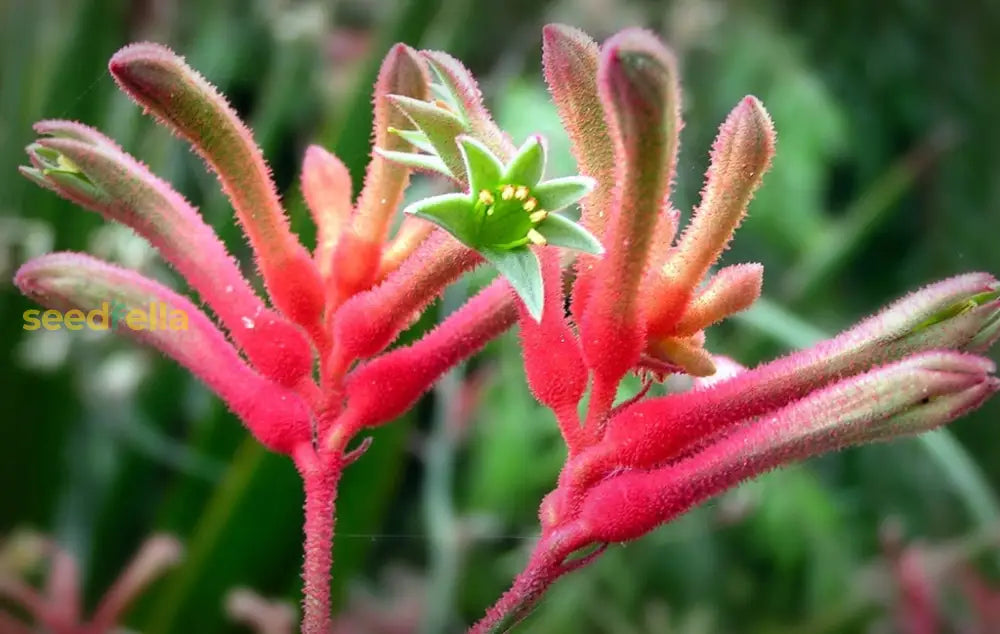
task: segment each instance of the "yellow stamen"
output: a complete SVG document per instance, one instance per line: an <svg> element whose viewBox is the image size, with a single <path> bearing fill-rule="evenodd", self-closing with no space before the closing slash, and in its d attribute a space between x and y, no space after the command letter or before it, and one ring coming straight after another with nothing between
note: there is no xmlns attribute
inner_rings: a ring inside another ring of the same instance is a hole
<svg viewBox="0 0 1000 634"><path fill-rule="evenodd" d="M536 245L544 245L548 243L545 237L535 229L530 229L527 234L527 238L528 238L530 242Z"/></svg>
<svg viewBox="0 0 1000 634"><path fill-rule="evenodd" d="M501 198L504 200L509 200L514 197L515 189L512 185L507 185L502 188L501 193Z"/></svg>
<svg viewBox="0 0 1000 634"><path fill-rule="evenodd" d="M528 188L522 185L517 187L515 191L514 197L518 200L525 200L528 195Z"/></svg>
<svg viewBox="0 0 1000 634"><path fill-rule="evenodd" d="M529 215L529 219L532 223L536 224L540 222L546 218L549 213L545 210L539 210Z"/></svg>
<svg viewBox="0 0 1000 634"><path fill-rule="evenodd" d="M527 212L532 212L537 206L537 200L534 198L530 198L523 203L523 209Z"/></svg>
<svg viewBox="0 0 1000 634"><path fill-rule="evenodd" d="M483 204L488 205L492 205L494 202L494 198L491 192L487 190L481 190L478 196L478 201Z"/></svg>

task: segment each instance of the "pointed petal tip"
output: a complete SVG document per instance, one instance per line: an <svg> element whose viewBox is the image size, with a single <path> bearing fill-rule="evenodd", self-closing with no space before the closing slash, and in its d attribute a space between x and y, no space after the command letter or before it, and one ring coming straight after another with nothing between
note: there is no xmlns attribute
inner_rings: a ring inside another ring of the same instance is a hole
<svg viewBox="0 0 1000 634"><path fill-rule="evenodd" d="M542 27L542 37L545 44L556 43L562 39L576 39L583 37L589 39L585 32L575 27L561 23L548 23Z"/></svg>
<svg viewBox="0 0 1000 634"><path fill-rule="evenodd" d="M166 46L158 43L150 42L140 42L130 44L118 50L110 59L108 65L109 71L117 77L128 70L129 66L137 62L154 60L163 61L180 60L179 56Z"/></svg>
<svg viewBox="0 0 1000 634"><path fill-rule="evenodd" d="M37 167L33 166L20 165L17 168L22 175L40 184L44 184L47 186L48 184L44 182L44 177L41 171Z"/></svg>
<svg viewBox="0 0 1000 634"><path fill-rule="evenodd" d="M724 123L722 129L730 135L739 135L748 141L753 141L756 146L755 150L757 154L767 158L764 167L760 171L766 170L774 153L776 135L773 120L759 99L750 94L742 99L731 112ZM740 149L746 152L752 152L751 147L744 142L744 147ZM724 136L720 130L719 140Z"/></svg>
<svg viewBox="0 0 1000 634"><path fill-rule="evenodd" d="M387 57L391 56L396 57L404 55L416 59L420 59L419 51L403 42L398 42L391 47L388 52Z"/></svg>
<svg viewBox="0 0 1000 634"><path fill-rule="evenodd" d="M632 27L620 31L607 40L602 47L602 55L606 61L614 64L626 62L629 58L638 55L656 58L668 65L673 69L676 65L675 54L654 33L644 28Z"/></svg>
<svg viewBox="0 0 1000 634"><path fill-rule="evenodd" d="M330 152L320 145L316 144L311 144L306 147L305 155L306 159L313 157L315 158L324 157L331 154Z"/></svg>
<svg viewBox="0 0 1000 634"><path fill-rule="evenodd" d="M41 136L61 137L70 138L96 145L110 145L118 149L117 144L94 128L73 120L51 119L37 121L32 127L34 131Z"/></svg>

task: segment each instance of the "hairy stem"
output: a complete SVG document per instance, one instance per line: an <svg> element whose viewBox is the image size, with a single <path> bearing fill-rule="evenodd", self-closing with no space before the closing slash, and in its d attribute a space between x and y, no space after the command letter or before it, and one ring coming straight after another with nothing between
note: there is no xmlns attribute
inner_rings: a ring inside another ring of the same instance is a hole
<svg viewBox="0 0 1000 634"><path fill-rule="evenodd" d="M511 588L507 590L487 612L485 616L469 630L469 634L498 634L508 631L529 615L538 601L559 575L559 569L550 561L545 562L539 561L531 564L517 576Z"/></svg>
<svg viewBox="0 0 1000 634"><path fill-rule="evenodd" d="M589 540L584 527L573 524L546 531L533 551L525 569L518 574L512 585L487 612L483 618L469 629L469 634L496 634L507 632L528 616L549 588L560 576L576 568L572 563L565 564L567 557L587 544Z"/></svg>
<svg viewBox="0 0 1000 634"><path fill-rule="evenodd" d="M332 561L332 546L335 520L334 511L337 488L343 465L339 453L334 454L316 453L311 446L305 445L296 450L295 461L303 479L305 496L305 515L304 530L305 536L303 574L304 585L302 634L328 634L331 628L330 588Z"/></svg>

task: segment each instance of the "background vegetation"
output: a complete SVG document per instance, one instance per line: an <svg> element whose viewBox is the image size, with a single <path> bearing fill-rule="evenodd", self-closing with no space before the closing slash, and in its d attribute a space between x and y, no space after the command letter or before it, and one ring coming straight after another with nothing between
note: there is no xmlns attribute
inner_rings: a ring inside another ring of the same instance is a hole
<svg viewBox="0 0 1000 634"><path fill-rule="evenodd" d="M33 186L16 173L35 120L62 116L102 128L192 200L238 253L246 249L215 181L194 156L118 93L104 65L115 49L144 38L170 44L225 93L254 128L305 242L313 239L296 180L305 145L315 141L336 152L360 178L368 155L371 82L380 59L393 41L450 51L474 70L500 123L519 140L534 130L550 135L558 172L573 166L540 75L540 26L549 20L572 23L601 38L626 25L644 25L662 34L683 60L686 120L676 202L687 210L696 199L715 127L743 94L757 94L773 114L779 136L778 157L728 258L766 263L765 301L711 339L710 347L750 364L836 331L919 284L967 270L1000 271L1000 66L996 65L1000 6L988 0L803 3L791 1L460 0L344 1L4 0L0 3L0 512L0 536L24 527L50 533L80 557L90 601L99 596L143 538L153 530L176 533L188 547L185 562L149 592L129 616L130 627L149 633L226 631L223 596L236 585L297 602L301 496L291 462L263 453L206 391L170 362L121 340L82 333L22 331L22 311L32 307L9 282L25 258L54 249L87 250L169 280L171 275L141 240ZM769 475L732 492L628 547L614 547L590 569L561 581L524 628L524 632L821 632L885 631L897 588L885 572L880 536L891 519L910 540L965 543L983 574L997 578L1000 549L973 544L1000 522L1000 398L943 434L842 453ZM364 620L364 632L459 631L499 595L522 564L537 523L534 512L561 464L562 446L550 415L535 405L524 384L515 334L509 334L448 379L408 417L378 431L370 452L346 473L339 504L334 576L337 607ZM431 311L448 311L470 288L461 284Z"/></svg>

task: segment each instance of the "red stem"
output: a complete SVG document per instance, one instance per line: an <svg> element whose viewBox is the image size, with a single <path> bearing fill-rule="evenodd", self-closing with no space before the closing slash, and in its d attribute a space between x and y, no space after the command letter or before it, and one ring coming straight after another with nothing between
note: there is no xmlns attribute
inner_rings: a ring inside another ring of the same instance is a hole
<svg viewBox="0 0 1000 634"><path fill-rule="evenodd" d="M304 586L302 634L328 634L331 629L331 616L330 593L333 539L335 518L334 511L337 488L343 465L339 454L316 453L310 445L304 445L295 452L295 461L303 479L305 496L305 516L304 529L305 537L303 574Z"/></svg>
<svg viewBox="0 0 1000 634"><path fill-rule="evenodd" d="M485 616L468 630L468 634L496 634L508 631L529 615L537 603L553 583L564 574L576 568L573 562L567 565L565 561L568 556L587 544L588 538L584 528L578 525L569 525L546 531L535 548L525 568L515 579L512 585L487 612Z"/></svg>
<svg viewBox="0 0 1000 634"><path fill-rule="evenodd" d="M539 563L531 564L516 577L511 588L507 590L487 612L483 618L469 629L469 634L495 634L507 631L526 617L537 602L559 574L558 568L549 561L547 566Z"/></svg>
<svg viewBox="0 0 1000 634"><path fill-rule="evenodd" d="M591 394L583 431L584 447L597 444L603 436L608 414L612 409L621 377L611 380L600 373L594 372Z"/></svg>

